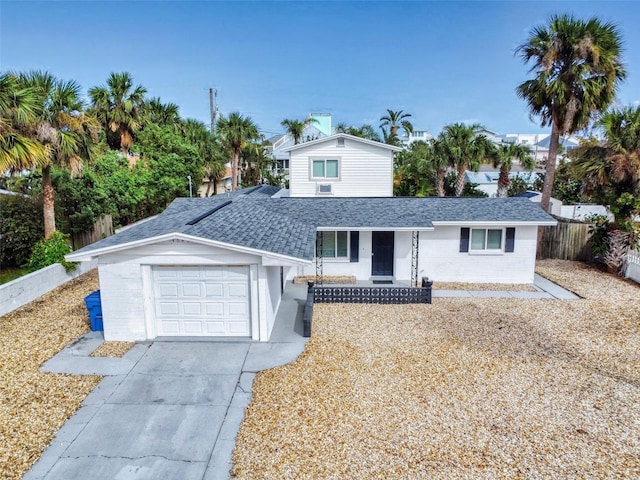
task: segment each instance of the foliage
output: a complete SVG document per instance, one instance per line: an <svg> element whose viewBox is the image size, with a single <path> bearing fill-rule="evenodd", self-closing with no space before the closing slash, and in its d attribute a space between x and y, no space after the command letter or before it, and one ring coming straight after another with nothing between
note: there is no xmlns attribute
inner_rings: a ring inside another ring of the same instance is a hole
<svg viewBox="0 0 640 480"><path fill-rule="evenodd" d="M111 201L93 170L88 168L81 177L74 178L67 170L54 170L52 178L56 194L56 201L57 223L60 223L62 231L74 233L86 232L91 230L95 222L110 210L109 205Z"/></svg>
<svg viewBox="0 0 640 480"><path fill-rule="evenodd" d="M432 146L424 142L414 142L409 150L404 150L396 154L394 162L394 196L424 196L433 195L435 191L435 174L431 166L430 160L432 153Z"/></svg>
<svg viewBox="0 0 640 480"><path fill-rule="evenodd" d="M17 195L13 196L3 195L0 198L0 266L21 266L27 261L34 245L42 238L43 226L42 203L40 199Z"/></svg>
<svg viewBox="0 0 640 480"><path fill-rule="evenodd" d="M640 213L640 106L609 110L597 124L603 134L604 140L589 139L572 152L572 169L583 181L583 190L595 200L608 205L616 217L616 223L620 225L630 222L635 214Z"/></svg>
<svg viewBox="0 0 640 480"><path fill-rule="evenodd" d="M48 239L39 241L34 247L26 266L29 270L34 271L41 269L53 264L58 263L62 264L67 272L74 270L76 268L76 264L72 262L68 262L63 258L66 254L71 253L72 249L69 243L69 236L56 230Z"/></svg>
<svg viewBox="0 0 640 480"><path fill-rule="evenodd" d="M575 173L574 165L570 162L562 160L559 164L554 177L554 183L552 192L552 196L560 200L565 204L572 204L583 203L589 199L583 194L582 181L579 176Z"/></svg>
<svg viewBox="0 0 640 480"><path fill-rule="evenodd" d="M516 93L527 102L531 116L540 118L541 126L552 126L549 154L546 164L546 181L543 189L542 208L548 211L553 186L559 139L561 135L571 134L587 126L595 113L605 111L614 99L618 83L626 77L626 70L621 61L622 39L615 24L602 22L594 17L584 21L569 15L553 15L547 24L534 27L525 43L519 46L516 51L525 64L532 62L531 70L535 77L517 86Z"/></svg>
<svg viewBox="0 0 640 480"><path fill-rule="evenodd" d="M513 160L518 160L521 166L530 171L535 167L535 161L528 146L516 143L502 143L496 147L493 151L489 150L488 154L493 157L493 164L495 168L499 168L499 175L497 193L497 197L506 197L510 181L509 175L513 165Z"/></svg>
<svg viewBox="0 0 640 480"><path fill-rule="evenodd" d="M110 73L106 86L94 87L88 91L92 101L92 106L98 119L102 125L106 134L107 142L111 148L121 150L125 156L128 155L129 150L134 143L135 136L142 126L142 111L144 107L144 96L147 91L142 85L133 86L133 80L130 74L126 72L120 73Z"/></svg>
<svg viewBox="0 0 640 480"><path fill-rule="evenodd" d="M585 221L589 222L589 232L590 236L589 241L589 245L594 255L599 256L603 254L607 251L608 245L607 240L608 236L608 232L611 226L609 219L606 215L593 214L586 217Z"/></svg>
<svg viewBox="0 0 640 480"><path fill-rule="evenodd" d="M448 196L473 197L488 197L487 193L477 188L480 185L470 182L465 182L463 189L460 195L457 195L457 175L453 172L449 172L445 177L445 195Z"/></svg>
<svg viewBox="0 0 640 480"><path fill-rule="evenodd" d="M374 128L368 124L364 124L359 127L349 126L343 123L341 123L336 125L335 130L336 133L345 133L354 136L362 138L380 142L381 141L380 136L376 133Z"/></svg>
<svg viewBox="0 0 640 480"><path fill-rule="evenodd" d="M248 144L260 138L257 126L249 117L245 117L238 112L233 112L227 117L222 117L218 123L218 132L219 130L222 145L231 153L232 173L232 191L237 190L239 182L239 158L242 151Z"/></svg>
<svg viewBox="0 0 640 480"><path fill-rule="evenodd" d="M455 188L454 192L455 196L464 196L465 174L467 170L477 171L482 163L487 161L494 156L495 149L492 143L481 132L485 128L478 124L468 125L457 123L456 124L446 125L437 140L441 146L441 155L449 166L455 169L456 173Z"/></svg>
<svg viewBox="0 0 640 480"><path fill-rule="evenodd" d="M402 128L408 136L413 130L413 125L408 119L412 114L406 113L402 110L394 111L390 109L387 109L387 113L380 118L380 128L383 133L384 144L385 143L393 145L398 145L399 143L398 131Z"/></svg>
<svg viewBox="0 0 640 480"><path fill-rule="evenodd" d="M281 126L282 126L286 129L288 134L293 138L294 144L298 144L301 141L305 128L315 123L319 123L318 120L310 116L304 120L289 119L285 119L281 122Z"/></svg>

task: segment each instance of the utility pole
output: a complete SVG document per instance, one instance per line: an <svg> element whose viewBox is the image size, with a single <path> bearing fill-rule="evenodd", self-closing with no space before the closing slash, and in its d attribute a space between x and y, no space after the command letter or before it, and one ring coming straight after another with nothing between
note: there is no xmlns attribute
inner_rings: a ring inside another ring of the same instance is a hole
<svg viewBox="0 0 640 480"><path fill-rule="evenodd" d="M215 127L217 112L216 100L217 94L217 89L213 88L209 88L210 104L211 127L211 133L215 135Z"/></svg>

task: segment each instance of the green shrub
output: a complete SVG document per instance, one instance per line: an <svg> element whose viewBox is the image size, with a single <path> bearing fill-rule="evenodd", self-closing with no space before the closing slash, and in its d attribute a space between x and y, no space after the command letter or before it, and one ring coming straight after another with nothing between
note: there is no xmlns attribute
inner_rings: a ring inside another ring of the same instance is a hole
<svg viewBox="0 0 640 480"><path fill-rule="evenodd" d="M42 200L18 195L0 195L0 267L4 268L11 267L20 267L26 263L35 244L42 239L44 226L43 225Z"/></svg>
<svg viewBox="0 0 640 480"><path fill-rule="evenodd" d="M57 231L55 231L48 240L38 242L34 247L26 267L32 271L38 270L56 263L61 263L67 272L75 270L76 263L64 261L64 256L72 251L72 249L69 244L69 236Z"/></svg>

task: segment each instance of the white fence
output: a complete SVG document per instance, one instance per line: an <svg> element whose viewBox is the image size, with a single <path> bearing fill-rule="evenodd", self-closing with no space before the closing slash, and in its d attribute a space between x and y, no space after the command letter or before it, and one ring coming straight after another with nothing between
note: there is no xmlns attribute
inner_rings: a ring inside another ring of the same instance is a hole
<svg viewBox="0 0 640 480"><path fill-rule="evenodd" d="M625 275L626 277L633 280L638 283L640 283L640 251L632 251L626 255L625 264L626 262Z"/></svg>
<svg viewBox="0 0 640 480"><path fill-rule="evenodd" d="M61 264L55 264L16 279L0 286L0 316L4 315L26 304L68 281L85 273L97 266L97 259L89 262L81 262L74 271L67 273Z"/></svg>

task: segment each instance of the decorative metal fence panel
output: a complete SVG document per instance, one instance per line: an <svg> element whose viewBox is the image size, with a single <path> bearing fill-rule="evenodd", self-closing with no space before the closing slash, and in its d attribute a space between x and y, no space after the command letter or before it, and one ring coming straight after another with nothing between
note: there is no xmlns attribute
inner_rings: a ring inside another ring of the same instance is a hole
<svg viewBox="0 0 640 480"><path fill-rule="evenodd" d="M313 297L314 303L360 303L385 304L431 303L431 287L386 287L382 286L370 287L360 287L356 286L338 287L323 286L319 287L313 287Z"/></svg>

